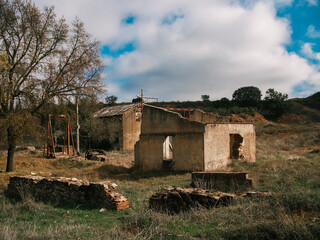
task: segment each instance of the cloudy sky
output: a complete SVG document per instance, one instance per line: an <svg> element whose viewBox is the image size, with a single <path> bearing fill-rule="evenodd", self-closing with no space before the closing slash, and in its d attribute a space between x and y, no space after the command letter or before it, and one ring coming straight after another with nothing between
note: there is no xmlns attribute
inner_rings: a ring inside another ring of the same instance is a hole
<svg viewBox="0 0 320 240"><path fill-rule="evenodd" d="M308 96L320 90L320 4L318 0L36 0L35 3L40 7L47 5L54 5L58 16L63 16L70 22L77 16L84 22L87 30L101 42L101 55L107 65L104 78L108 91L108 95L117 95L120 101L130 101L139 93L141 88L146 89L146 95L164 100L200 100L202 94L209 94L212 100L224 97L231 98L234 91L242 86L258 86L264 93L269 87L287 93L292 97Z"/></svg>

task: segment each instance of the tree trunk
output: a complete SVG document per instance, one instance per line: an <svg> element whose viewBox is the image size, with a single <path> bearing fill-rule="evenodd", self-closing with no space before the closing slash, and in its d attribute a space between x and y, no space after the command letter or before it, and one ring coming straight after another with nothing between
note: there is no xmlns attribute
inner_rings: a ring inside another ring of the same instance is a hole
<svg viewBox="0 0 320 240"><path fill-rule="evenodd" d="M12 127L8 127L7 129L8 147L7 161L7 165L6 172L10 172L14 170L13 163L13 158L16 145L16 139L14 133L14 129L13 131Z"/></svg>

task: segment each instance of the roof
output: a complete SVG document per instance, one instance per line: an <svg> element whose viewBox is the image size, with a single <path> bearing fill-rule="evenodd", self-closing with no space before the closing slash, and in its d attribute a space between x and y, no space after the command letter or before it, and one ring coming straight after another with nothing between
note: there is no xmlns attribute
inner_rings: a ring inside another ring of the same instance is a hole
<svg viewBox="0 0 320 240"><path fill-rule="evenodd" d="M109 117L113 116L117 116L122 115L129 110L139 105L139 103L136 104L120 105L110 107L106 107L94 113L94 117L99 118Z"/></svg>

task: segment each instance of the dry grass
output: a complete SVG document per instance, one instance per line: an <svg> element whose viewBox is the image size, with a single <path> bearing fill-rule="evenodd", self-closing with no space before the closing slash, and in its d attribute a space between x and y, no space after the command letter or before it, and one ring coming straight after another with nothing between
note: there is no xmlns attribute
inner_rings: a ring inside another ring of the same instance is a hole
<svg viewBox="0 0 320 240"><path fill-rule="evenodd" d="M1 190L5 189L9 176L30 174L32 172L45 176L60 176L75 177L95 181L99 180L110 179L118 184L122 192L131 201L132 211L99 213L99 209L89 209L84 206L60 206L37 203L29 199L19 202L13 202L0 194L0 239L318 239L320 231L320 143L320 124L290 125L269 123L257 126L257 163L236 162L229 166L228 170L241 171L250 171L250 176L256 178L257 190L270 190L275 194L269 199L255 199L238 201L228 207L209 210L192 211L172 216L156 213L148 209L148 198L161 187L169 185L187 187L191 182L190 173L176 173L156 172L140 175L132 169L133 157L133 152L111 152L108 161L104 163L80 160L63 160L45 159L25 153L17 153L15 159L16 171L9 174L1 172L0 177ZM5 169L5 153L0 153L0 169Z"/></svg>

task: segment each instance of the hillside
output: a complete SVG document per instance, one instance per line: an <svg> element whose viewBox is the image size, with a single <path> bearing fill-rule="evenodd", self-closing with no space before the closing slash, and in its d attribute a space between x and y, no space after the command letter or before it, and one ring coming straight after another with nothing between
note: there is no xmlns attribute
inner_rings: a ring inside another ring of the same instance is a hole
<svg viewBox="0 0 320 240"><path fill-rule="evenodd" d="M240 118L242 114L248 114L253 116L257 113L263 116L267 119L270 120L283 122L288 121L303 121L320 122L320 92L318 92L306 98L296 98L290 99L284 102L278 106L274 106L271 110L266 107L265 101L261 101L260 106L254 107L241 107L237 106L235 102L225 98L218 100L212 101L208 100L204 101L185 101L181 102L177 101L165 102L154 102L149 104L161 107L193 109L200 109L207 112L213 112L217 114L227 116L231 116L235 114L240 116ZM273 112L279 110L280 107L280 114L274 115Z"/></svg>

